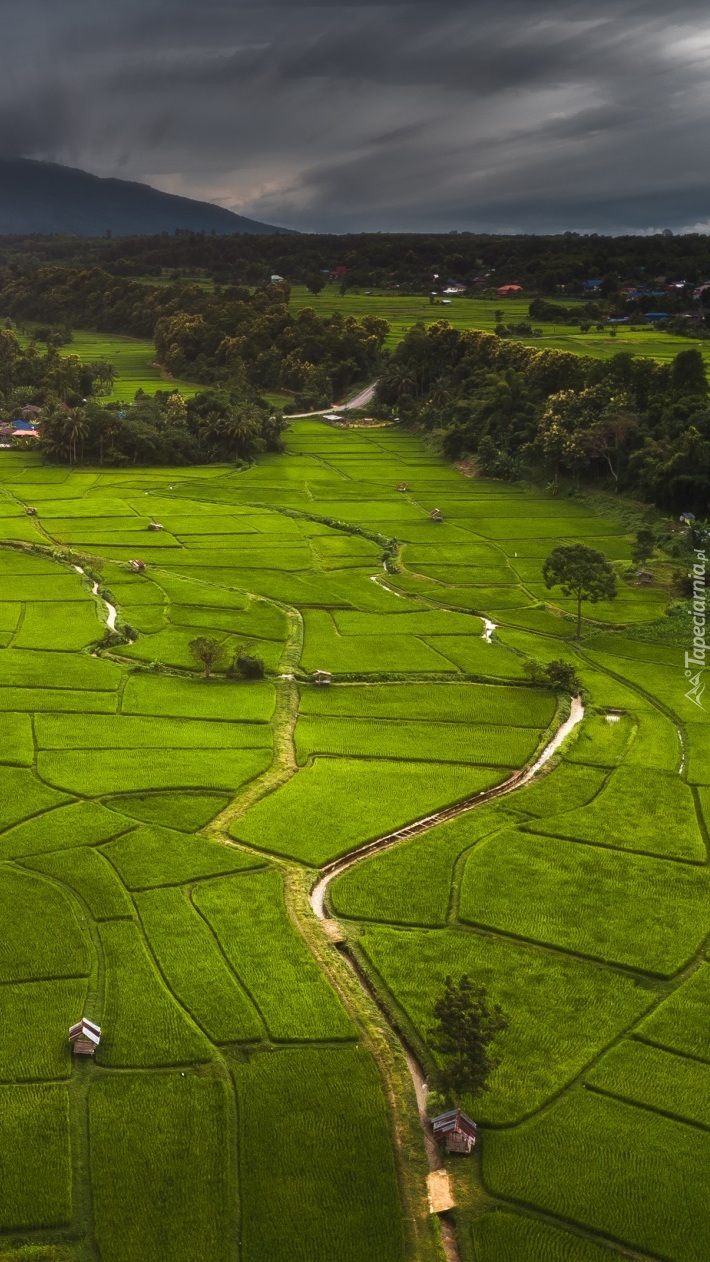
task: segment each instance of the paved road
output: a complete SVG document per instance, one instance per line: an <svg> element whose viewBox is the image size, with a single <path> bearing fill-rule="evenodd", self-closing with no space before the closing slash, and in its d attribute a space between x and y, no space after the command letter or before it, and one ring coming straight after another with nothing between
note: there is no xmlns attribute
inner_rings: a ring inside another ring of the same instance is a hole
<svg viewBox="0 0 710 1262"><path fill-rule="evenodd" d="M327 413L333 414L349 410L363 408L367 406L372 402L378 383L374 382L360 392L350 401L303 414L291 414L285 419L303 419L323 415Z"/></svg>

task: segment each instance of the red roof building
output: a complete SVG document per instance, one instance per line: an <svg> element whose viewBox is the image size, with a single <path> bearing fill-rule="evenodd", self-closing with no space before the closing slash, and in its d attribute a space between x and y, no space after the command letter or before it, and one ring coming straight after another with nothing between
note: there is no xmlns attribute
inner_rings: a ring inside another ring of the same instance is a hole
<svg viewBox="0 0 710 1262"><path fill-rule="evenodd" d="M432 1122L433 1136L438 1139L445 1139L448 1152L468 1155L476 1144L478 1137L477 1126L467 1115L458 1108L434 1118Z"/></svg>

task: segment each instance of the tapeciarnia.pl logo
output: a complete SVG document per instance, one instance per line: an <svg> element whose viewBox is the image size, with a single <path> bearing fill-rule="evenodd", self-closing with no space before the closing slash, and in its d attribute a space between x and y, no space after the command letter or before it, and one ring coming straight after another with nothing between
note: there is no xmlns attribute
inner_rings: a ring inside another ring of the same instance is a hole
<svg viewBox="0 0 710 1262"><path fill-rule="evenodd" d="M693 586L692 612L693 616L693 651L685 653L685 676L690 682L690 690L685 694L686 698L701 709L705 710L702 699L705 689L703 678L706 667L706 660L708 649L706 638L707 626L707 558L704 551L696 550L696 562L692 570Z"/></svg>

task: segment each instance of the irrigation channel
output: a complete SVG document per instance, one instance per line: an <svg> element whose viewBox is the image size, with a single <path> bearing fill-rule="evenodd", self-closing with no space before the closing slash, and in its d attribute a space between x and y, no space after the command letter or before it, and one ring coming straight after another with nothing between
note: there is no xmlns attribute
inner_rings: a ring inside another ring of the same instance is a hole
<svg viewBox="0 0 710 1262"><path fill-rule="evenodd" d="M310 904L317 918L325 925L330 921L325 904L329 885L335 878L370 856L391 848L438 825L467 813L497 798L510 794L530 783L550 760L569 735L584 718L585 708L580 696L572 698L569 716L529 768L514 772L504 783L437 812L363 846L326 866L310 893ZM428 1086L422 1067L395 1028L391 1026L402 1047L414 1086L430 1172L438 1171L441 1167L438 1145L434 1139L426 1110ZM347 946L341 942L342 954L370 999L376 1003L388 1021L387 1015ZM461 1262L455 1234L450 1223L441 1218L442 1244L449 1262ZM484 638L492 635L495 626L486 620Z"/></svg>
<svg viewBox="0 0 710 1262"><path fill-rule="evenodd" d="M115 631L117 615L117 609L103 597L101 598L107 609L107 626L109 630ZM99 597L99 584L95 580L92 584L92 594ZM82 567L75 565L74 568L78 573L85 577L88 577Z"/></svg>

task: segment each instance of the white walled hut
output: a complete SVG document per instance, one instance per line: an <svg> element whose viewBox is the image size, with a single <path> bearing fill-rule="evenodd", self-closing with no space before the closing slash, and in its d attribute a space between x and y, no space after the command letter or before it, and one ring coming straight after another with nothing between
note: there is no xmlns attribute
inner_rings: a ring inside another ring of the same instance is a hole
<svg viewBox="0 0 710 1262"><path fill-rule="evenodd" d="M435 1139L445 1140L447 1152L469 1155L478 1140L478 1133L476 1124L461 1110L457 1108L432 1119L432 1128Z"/></svg>
<svg viewBox="0 0 710 1262"><path fill-rule="evenodd" d="M317 670L312 673L312 682L317 686L329 686L332 682L332 673L324 670Z"/></svg>

